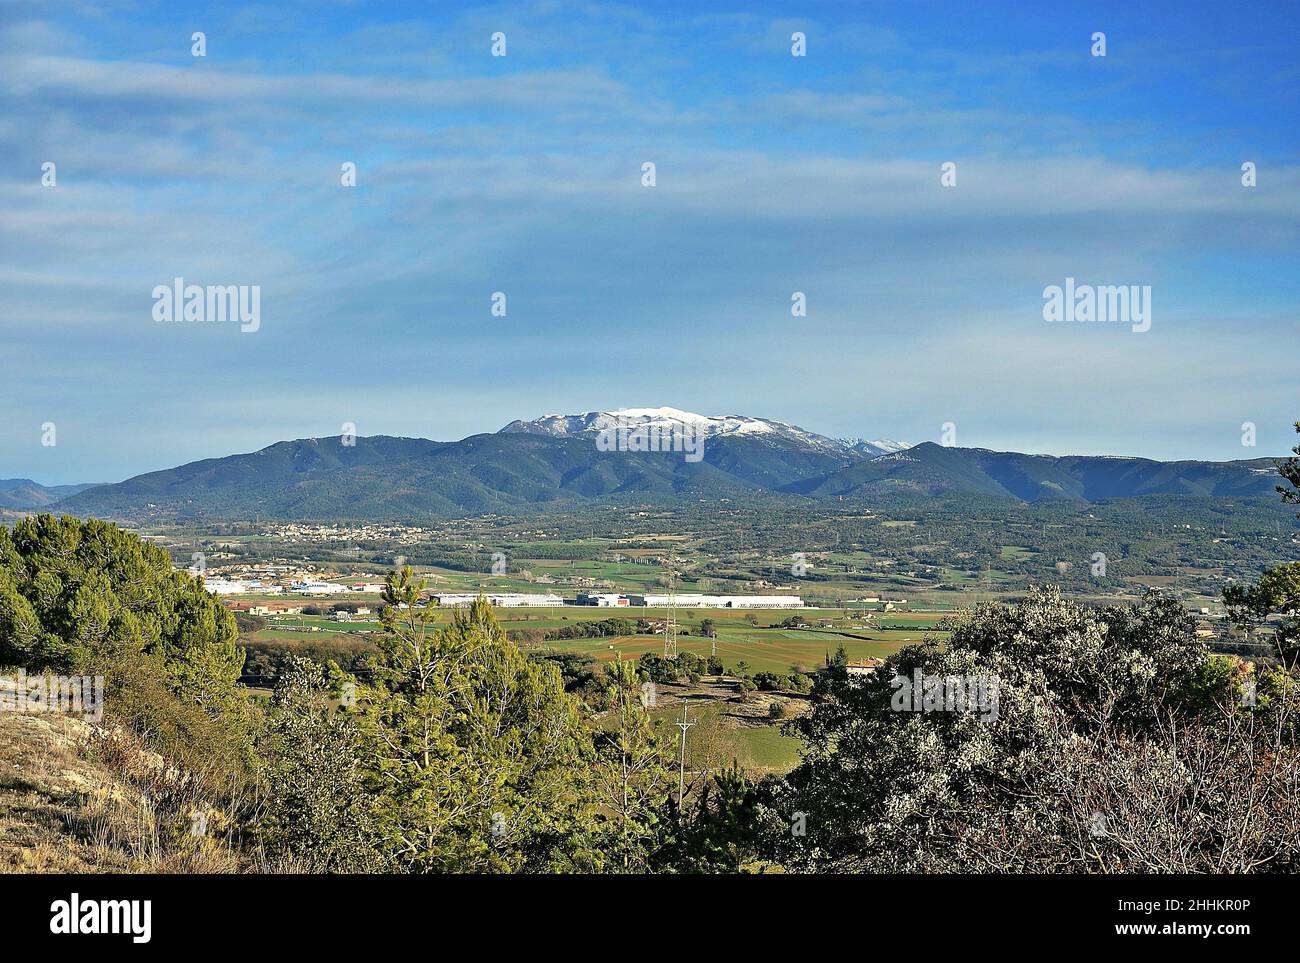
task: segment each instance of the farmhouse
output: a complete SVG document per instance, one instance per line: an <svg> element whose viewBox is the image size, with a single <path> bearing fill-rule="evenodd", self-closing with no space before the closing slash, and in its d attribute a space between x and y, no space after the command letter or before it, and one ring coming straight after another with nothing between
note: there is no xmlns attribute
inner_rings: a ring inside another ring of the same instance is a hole
<svg viewBox="0 0 1300 963"><path fill-rule="evenodd" d="M224 601L225 607L234 612L245 612L252 615L267 615L298 614L302 613L303 603L272 602L232 601Z"/></svg>
<svg viewBox="0 0 1300 963"><path fill-rule="evenodd" d="M850 677L857 677L866 676L872 674L883 664L883 660L878 658L866 658L859 660L849 660L846 664L846 671Z"/></svg>

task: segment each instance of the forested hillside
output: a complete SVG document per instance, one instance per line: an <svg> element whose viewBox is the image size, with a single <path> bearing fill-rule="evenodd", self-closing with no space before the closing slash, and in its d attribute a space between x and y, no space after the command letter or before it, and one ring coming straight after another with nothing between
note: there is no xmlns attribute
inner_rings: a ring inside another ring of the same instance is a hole
<svg viewBox="0 0 1300 963"><path fill-rule="evenodd" d="M1159 495L1243 498L1273 495L1275 464L1266 458L1240 462L1157 462L1144 459L1075 456L1066 458L944 447L929 442L897 453L868 457L852 450L827 450L780 438L727 435L705 440L702 460L691 461L674 452L600 451L592 438L513 432L473 436L454 443L392 437L328 438L281 442L257 452L205 460L76 493L60 502L59 510L81 515L129 519L170 518L389 520L577 508L585 505L717 501L855 499L867 503L890 497L979 496L1029 502L1064 499L1080 502Z"/></svg>

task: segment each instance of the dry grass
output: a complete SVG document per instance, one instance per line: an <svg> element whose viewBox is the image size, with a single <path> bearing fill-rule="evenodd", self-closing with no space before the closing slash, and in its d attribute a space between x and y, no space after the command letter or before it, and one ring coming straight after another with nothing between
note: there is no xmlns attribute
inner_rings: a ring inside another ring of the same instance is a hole
<svg viewBox="0 0 1300 963"><path fill-rule="evenodd" d="M205 810L183 775L167 768L160 756L144 749L130 733L104 730L68 716L0 712L0 873L112 873L135 872L211 873L240 871L240 862L214 831L198 837L189 833L191 813L204 811L210 831L221 829L221 814Z"/></svg>

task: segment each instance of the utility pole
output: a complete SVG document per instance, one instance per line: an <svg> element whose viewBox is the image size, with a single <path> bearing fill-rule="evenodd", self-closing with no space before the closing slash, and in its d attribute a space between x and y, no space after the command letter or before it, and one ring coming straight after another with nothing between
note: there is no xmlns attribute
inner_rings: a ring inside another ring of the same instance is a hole
<svg viewBox="0 0 1300 963"><path fill-rule="evenodd" d="M680 728L682 733L679 772L679 789L678 808L680 813L682 808L684 793L684 758L687 730L696 723L687 721L687 704L683 702L683 713L682 720L676 724Z"/></svg>
<svg viewBox="0 0 1300 963"><path fill-rule="evenodd" d="M673 557L670 553L669 560L669 609L664 628L664 659L676 659L678 655L677 632L677 624L675 611L676 603L675 565Z"/></svg>

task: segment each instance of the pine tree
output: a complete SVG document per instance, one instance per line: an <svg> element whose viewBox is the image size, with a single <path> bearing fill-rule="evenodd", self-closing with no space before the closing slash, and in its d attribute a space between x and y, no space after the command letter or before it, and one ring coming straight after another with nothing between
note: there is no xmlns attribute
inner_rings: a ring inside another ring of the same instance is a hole
<svg viewBox="0 0 1300 963"><path fill-rule="evenodd" d="M330 705L330 690L325 669L316 663L291 656L281 673L273 696L260 748L266 762L262 773L267 795L260 836L267 853L283 867L308 872L373 872L387 869L389 861L376 834L371 802L363 786L365 748L354 720Z"/></svg>
<svg viewBox="0 0 1300 963"><path fill-rule="evenodd" d="M643 702L643 681L634 662L620 660L607 666L609 704L613 714L614 728L599 735L596 743L602 761L597 769L601 803L611 816L605 830L603 849L610 855L612 868L624 872L642 872L649 869L653 855L664 843L672 827L670 793L674 782L671 747L663 735L656 730Z"/></svg>
<svg viewBox="0 0 1300 963"><path fill-rule="evenodd" d="M592 743L575 701L565 693L558 667L529 660L509 641L485 598L452 613L450 625L438 629L436 607L423 601L424 584L407 568L388 577L384 595L382 653L373 665L371 681L361 690L358 708L376 756L367 780L375 796L379 831L401 866L412 871L457 872L562 870L589 867L596 856L589 843L595 828L595 808L588 777L593 759Z"/></svg>

